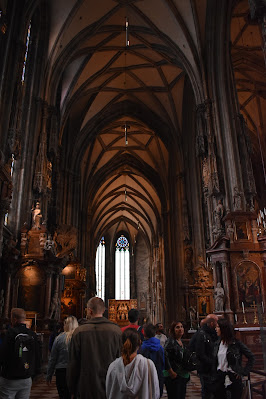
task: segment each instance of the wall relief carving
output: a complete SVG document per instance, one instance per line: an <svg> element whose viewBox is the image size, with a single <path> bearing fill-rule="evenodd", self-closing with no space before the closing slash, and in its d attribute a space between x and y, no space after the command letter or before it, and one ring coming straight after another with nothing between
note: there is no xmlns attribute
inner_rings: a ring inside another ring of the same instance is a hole
<svg viewBox="0 0 266 399"><path fill-rule="evenodd" d="M77 246L77 230L75 227L67 225L61 225L61 227L60 225L55 233L54 238L54 239L56 243L57 256L62 257L71 253Z"/></svg>

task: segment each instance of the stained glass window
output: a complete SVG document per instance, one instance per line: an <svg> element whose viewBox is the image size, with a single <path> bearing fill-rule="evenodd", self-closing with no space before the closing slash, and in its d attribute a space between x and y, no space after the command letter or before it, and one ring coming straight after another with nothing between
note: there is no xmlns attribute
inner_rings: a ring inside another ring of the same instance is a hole
<svg viewBox="0 0 266 399"><path fill-rule="evenodd" d="M102 237L98 246L96 253L95 271L96 275L96 295L104 300L105 300L105 242L104 237Z"/></svg>
<svg viewBox="0 0 266 399"><path fill-rule="evenodd" d="M25 78L26 66L28 55L30 39L31 29L31 22L30 22L28 27L26 43L26 48L24 58L22 74L21 81L23 85Z"/></svg>
<svg viewBox="0 0 266 399"><path fill-rule="evenodd" d="M130 273L129 260L130 256L129 251L129 242L125 236L121 235L117 240L115 247L115 300L126 299L130 299Z"/></svg>

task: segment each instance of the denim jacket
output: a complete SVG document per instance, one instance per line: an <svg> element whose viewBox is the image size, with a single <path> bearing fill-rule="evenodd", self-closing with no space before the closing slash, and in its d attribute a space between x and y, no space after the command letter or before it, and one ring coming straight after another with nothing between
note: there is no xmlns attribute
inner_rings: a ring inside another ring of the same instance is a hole
<svg viewBox="0 0 266 399"><path fill-rule="evenodd" d="M69 357L68 350L68 346L66 343L66 335L67 334L63 333L59 335L58 335L55 340L52 349L49 359L48 363L47 374L46 380L49 381L51 380L55 369L67 368Z"/></svg>
<svg viewBox="0 0 266 399"><path fill-rule="evenodd" d="M231 344L228 345L227 353L226 358L227 356L228 365L235 373L239 375L244 376L249 374L254 364L254 356L250 349L245 346L242 342L238 340L234 340ZM216 343L214 347L214 354L216 361L216 369L217 367L218 361L217 357L221 340L219 339ZM247 362L244 368L242 365L242 354L247 358Z"/></svg>

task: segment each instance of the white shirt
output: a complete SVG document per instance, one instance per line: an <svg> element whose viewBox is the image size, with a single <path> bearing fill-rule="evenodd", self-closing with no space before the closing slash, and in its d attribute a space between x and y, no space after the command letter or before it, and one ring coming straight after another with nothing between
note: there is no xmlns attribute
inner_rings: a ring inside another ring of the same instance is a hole
<svg viewBox="0 0 266 399"><path fill-rule="evenodd" d="M232 371L233 370L229 367L228 366L228 362L226 356L228 348L228 345L224 343L221 341L218 352L217 356L218 358L218 363L217 370L222 370L220 371L227 372L228 370Z"/></svg>

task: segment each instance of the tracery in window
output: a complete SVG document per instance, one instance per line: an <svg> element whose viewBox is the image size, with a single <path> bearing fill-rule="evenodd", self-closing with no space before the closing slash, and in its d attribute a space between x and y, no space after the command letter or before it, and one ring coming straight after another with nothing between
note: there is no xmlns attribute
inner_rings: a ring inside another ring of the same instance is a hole
<svg viewBox="0 0 266 399"><path fill-rule="evenodd" d="M102 237L98 246L96 253L95 271L96 275L96 295L102 299L105 300L105 244L104 237Z"/></svg>
<svg viewBox="0 0 266 399"><path fill-rule="evenodd" d="M22 74L21 80L22 84L24 83L25 79L26 66L27 62L29 47L30 40L31 28L31 22L30 22L28 27L26 43L26 48L24 58Z"/></svg>
<svg viewBox="0 0 266 399"><path fill-rule="evenodd" d="M117 240L115 247L115 300L130 299L130 272L129 261L130 257L129 250L129 242L125 236L121 235Z"/></svg>

